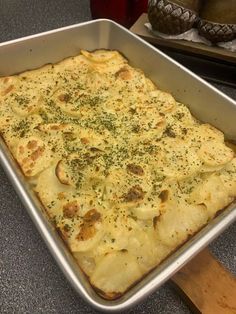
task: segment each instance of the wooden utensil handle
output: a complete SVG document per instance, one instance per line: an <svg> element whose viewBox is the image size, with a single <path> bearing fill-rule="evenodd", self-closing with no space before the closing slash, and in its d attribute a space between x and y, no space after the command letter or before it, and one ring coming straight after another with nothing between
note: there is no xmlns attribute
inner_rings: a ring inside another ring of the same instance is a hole
<svg viewBox="0 0 236 314"><path fill-rule="evenodd" d="M208 249L205 249L186 265L177 273L171 279L177 288L184 296L190 305L192 310L197 313L210 314L236 314L236 278L222 266L213 256Z"/></svg>

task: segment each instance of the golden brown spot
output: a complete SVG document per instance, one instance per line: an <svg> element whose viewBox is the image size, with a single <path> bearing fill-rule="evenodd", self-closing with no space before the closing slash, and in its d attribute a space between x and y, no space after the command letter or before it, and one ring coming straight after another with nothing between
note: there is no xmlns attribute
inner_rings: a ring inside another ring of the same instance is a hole
<svg viewBox="0 0 236 314"><path fill-rule="evenodd" d="M28 170L24 173L28 176L30 176L32 172L32 170Z"/></svg>
<svg viewBox="0 0 236 314"><path fill-rule="evenodd" d="M143 176L144 175L144 171L142 167L138 165L132 164L128 164L127 167L127 171L132 173L133 174L140 176Z"/></svg>
<svg viewBox="0 0 236 314"><path fill-rule="evenodd" d="M169 195L169 191L168 190L165 190L161 191L161 192L158 197L160 198L162 203L166 202L168 199Z"/></svg>
<svg viewBox="0 0 236 314"><path fill-rule="evenodd" d="M6 84L9 80L10 78L9 77L5 77L3 81L3 83L5 83Z"/></svg>
<svg viewBox="0 0 236 314"><path fill-rule="evenodd" d="M53 125L49 128L52 130L60 130L64 128L66 126L62 124L55 125L57 124Z"/></svg>
<svg viewBox="0 0 236 314"><path fill-rule="evenodd" d="M125 202L126 201L127 202L138 201L142 200L144 197L145 193L139 185L135 185L134 187L130 188L130 189L127 194L126 193L123 197Z"/></svg>
<svg viewBox="0 0 236 314"><path fill-rule="evenodd" d="M5 89L1 94L3 96L4 96L13 90L14 86L15 85L11 85Z"/></svg>
<svg viewBox="0 0 236 314"><path fill-rule="evenodd" d="M28 112L30 112L35 108L33 106L29 106L27 109Z"/></svg>
<svg viewBox="0 0 236 314"><path fill-rule="evenodd" d="M35 140L31 140L33 141L29 141L27 145L27 148L32 149L36 148L37 146L37 141Z"/></svg>
<svg viewBox="0 0 236 314"><path fill-rule="evenodd" d="M160 121L156 124L156 128L163 127L165 125L165 121L163 120L161 121Z"/></svg>
<svg viewBox="0 0 236 314"><path fill-rule="evenodd" d="M20 154L24 154L24 147L22 146L19 147L19 152Z"/></svg>
<svg viewBox="0 0 236 314"><path fill-rule="evenodd" d="M153 219L153 225L154 229L156 229L158 221L160 220L160 214L159 216L155 216Z"/></svg>
<svg viewBox="0 0 236 314"><path fill-rule="evenodd" d="M124 80L130 80L132 77L131 71L126 67L122 67L120 70L115 73L115 76L120 78Z"/></svg>
<svg viewBox="0 0 236 314"><path fill-rule="evenodd" d="M60 192L59 194L58 192L58 199L61 200L65 199L65 195L64 192Z"/></svg>
<svg viewBox="0 0 236 314"><path fill-rule="evenodd" d="M52 127L51 125L51 130L58 130L62 129L62 126L60 125L53 125Z"/></svg>
<svg viewBox="0 0 236 314"><path fill-rule="evenodd" d="M80 207L78 203L76 202L78 201L74 201L72 202L71 202L63 206L63 216L66 218L73 218L77 213Z"/></svg>
<svg viewBox="0 0 236 314"><path fill-rule="evenodd" d="M92 209L88 211L83 218L85 222L90 223L94 223L98 221L99 219L100 221L101 215L100 213L95 210L97 209Z"/></svg>
<svg viewBox="0 0 236 314"><path fill-rule="evenodd" d="M79 233L76 238L80 241L84 241L89 239L93 237L96 233L96 229L95 226L96 222L100 221L101 217L101 214L94 209L92 209L88 211L83 218L84 219L84 223L81 226L80 232Z"/></svg>
<svg viewBox="0 0 236 314"><path fill-rule="evenodd" d="M63 162L61 159L57 164L57 165L55 169L55 174L60 182L63 184L68 185L70 184L68 177L67 177L65 172L63 168Z"/></svg>
<svg viewBox="0 0 236 314"><path fill-rule="evenodd" d="M91 238L96 234L96 230L94 226L94 225L83 224L81 227L79 234L76 237L76 239L80 240L78 241L83 241L87 240Z"/></svg>
<svg viewBox="0 0 236 314"><path fill-rule="evenodd" d="M42 156L43 153L45 149L44 147L38 147L38 149L32 153L30 157L33 161L37 160L40 156Z"/></svg>
<svg viewBox="0 0 236 314"><path fill-rule="evenodd" d="M71 98L69 94L62 94L58 96L58 99L62 102L66 102L67 103L70 99Z"/></svg>
<svg viewBox="0 0 236 314"><path fill-rule="evenodd" d="M84 137L80 139L82 144L88 144L89 143L89 139Z"/></svg>

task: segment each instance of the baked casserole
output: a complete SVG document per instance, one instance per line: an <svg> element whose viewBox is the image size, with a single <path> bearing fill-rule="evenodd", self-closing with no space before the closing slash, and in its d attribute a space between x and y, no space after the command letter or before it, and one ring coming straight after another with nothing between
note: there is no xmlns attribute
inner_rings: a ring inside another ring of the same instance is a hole
<svg viewBox="0 0 236 314"><path fill-rule="evenodd" d="M22 171L43 205L50 219L58 230L78 263L100 295L108 299L115 299L122 294L213 218L217 212L232 202L236 195L236 160L234 152L224 141L224 134L209 124L202 123L193 117L185 105L176 101L169 93L160 90L145 75L141 70L132 67L118 51L97 50L93 52L83 51L77 56L66 59L57 64L44 66L38 69L7 77L0 78L0 130L3 138Z"/></svg>

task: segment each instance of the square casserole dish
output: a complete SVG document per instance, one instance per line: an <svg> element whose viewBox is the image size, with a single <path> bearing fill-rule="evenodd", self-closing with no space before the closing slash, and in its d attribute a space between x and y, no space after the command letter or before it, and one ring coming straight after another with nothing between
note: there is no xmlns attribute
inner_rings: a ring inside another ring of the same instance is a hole
<svg viewBox="0 0 236 314"><path fill-rule="evenodd" d="M118 50L128 58L132 66L142 69L149 78L161 89L169 92L179 101L187 105L193 115L201 121L209 123L222 130L228 140L236 140L236 103L231 99L213 87L190 71L173 60L123 27L109 20L102 19L75 25L7 42L0 44L0 76L5 76L40 67L48 63L55 63L67 57L78 55L81 49L92 50L103 48ZM114 301L103 300L93 289L84 274L80 269L54 227L50 223L42 206L31 190L28 184L1 138L0 145L0 159L1 163L24 205L59 266L71 284L81 297L96 309L105 312L113 312L125 310L141 301L167 280L202 249L206 246L228 226L236 219L236 205L232 204L171 255L120 298Z"/></svg>

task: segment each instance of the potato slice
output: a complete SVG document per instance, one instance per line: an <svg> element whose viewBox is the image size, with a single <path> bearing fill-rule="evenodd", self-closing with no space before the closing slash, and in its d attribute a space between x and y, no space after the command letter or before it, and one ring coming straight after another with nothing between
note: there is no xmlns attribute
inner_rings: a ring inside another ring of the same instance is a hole
<svg viewBox="0 0 236 314"><path fill-rule="evenodd" d="M230 162L228 163L224 169L220 171L219 175L224 185L228 192L231 197L235 198L236 192L236 175L235 177L236 171L236 158L235 158Z"/></svg>
<svg viewBox="0 0 236 314"><path fill-rule="evenodd" d="M60 182L60 183L74 187L79 187L81 182L82 177L85 176L88 180L89 174L89 169L87 168L93 167L93 162L95 157L91 154L90 156L87 152L87 154L72 154L65 159L60 160L57 164L55 171L57 177ZM95 175L93 171L91 176L95 177ZM89 185L92 182L88 182Z"/></svg>
<svg viewBox="0 0 236 314"><path fill-rule="evenodd" d="M11 103L12 109L17 115L22 116L27 116L31 114L36 113L40 108L40 104L41 106L42 99L38 92L32 89L28 90L30 91L17 91L17 93L12 94L11 99Z"/></svg>
<svg viewBox="0 0 236 314"><path fill-rule="evenodd" d="M113 297L122 293L131 285L143 275L134 257L124 250L116 252L109 253L103 257L96 267L93 274L90 278L92 285L104 292L107 297Z"/></svg>
<svg viewBox="0 0 236 314"><path fill-rule="evenodd" d="M219 210L222 209L228 204L232 201L230 196L219 175L213 174L210 176L200 185L192 192L188 200L192 203L198 204L206 206L207 210L208 217L210 218L214 217L215 213Z"/></svg>
<svg viewBox="0 0 236 314"><path fill-rule="evenodd" d="M73 231L73 232L68 240L68 242L73 253L74 252L83 252L91 250L95 245L97 245L103 236L105 232L105 231L102 224L102 218L100 213L95 209L91 209L84 215L83 219L83 223L79 226L77 225Z"/></svg>
<svg viewBox="0 0 236 314"><path fill-rule="evenodd" d="M178 144L177 140L173 141L173 147L167 152L162 161L163 163L163 173L168 177L179 179L177 180L187 178L195 174L199 171L201 166L201 162L198 156L194 150L186 146L184 142L179 142Z"/></svg>
<svg viewBox="0 0 236 314"><path fill-rule="evenodd" d="M155 90L150 92L150 95L152 103L155 103L159 111L163 113L167 113L172 111L175 108L176 104L175 100L171 94L164 92L160 90Z"/></svg>
<svg viewBox="0 0 236 314"><path fill-rule="evenodd" d="M68 241L69 244L72 252L84 252L89 251L95 247L100 241L104 234L104 231L101 223L98 223L95 228L95 230L91 237L84 241L76 239L76 235L70 237Z"/></svg>
<svg viewBox="0 0 236 314"><path fill-rule="evenodd" d="M37 127L38 130L42 132L49 133L51 133L56 132L54 133L61 132L70 132L74 131L74 127L72 125L63 123L49 123L47 124L39 124Z"/></svg>
<svg viewBox="0 0 236 314"><path fill-rule="evenodd" d="M10 95L13 91L14 93L16 82L18 81L16 77L12 76L8 76L10 77L4 77L0 78L0 96L2 96L2 97Z"/></svg>
<svg viewBox="0 0 236 314"><path fill-rule="evenodd" d="M198 152L198 155L201 160L205 163L205 165L214 167L215 166L225 165L226 164L232 160L234 156L234 154L233 150L226 146L225 144L218 141L205 141L201 146Z"/></svg>
<svg viewBox="0 0 236 314"><path fill-rule="evenodd" d="M51 152L47 147L46 143L44 143L44 141L39 138L35 136L30 136L32 137L22 139L19 141L16 152L16 158L21 168L25 175L30 177L34 176L49 166L52 161Z"/></svg>
<svg viewBox="0 0 236 314"><path fill-rule="evenodd" d="M55 215L60 218L68 223L68 220L72 219L78 216L84 217L91 209L91 198L85 195L81 196L78 196L75 189L73 187L62 184L60 182L55 174L55 164L45 170L38 176L36 188L35 186L34 190L38 195L41 201L47 209L47 210L51 217ZM51 184L50 189L45 189L45 185L46 187L49 181ZM76 230L76 234L78 234L80 230L80 223Z"/></svg>
<svg viewBox="0 0 236 314"><path fill-rule="evenodd" d="M91 276L92 272L93 273L95 266L95 261L91 253L92 252L74 252L74 255L79 265L85 273L87 276Z"/></svg>
<svg viewBox="0 0 236 314"><path fill-rule="evenodd" d="M55 173L58 179L61 184L70 185L74 185L70 175L68 174L69 170L70 169L67 169L65 162L62 161L64 160L60 160L57 164L56 168L55 169Z"/></svg>
<svg viewBox="0 0 236 314"><path fill-rule="evenodd" d="M189 205L182 203L182 204L171 209L167 211L159 217L157 224L157 234L162 243L169 246L171 249L175 249L175 248L186 240L187 240L188 236L192 235L202 226L207 223L208 219L208 214L205 205Z"/></svg>
<svg viewBox="0 0 236 314"><path fill-rule="evenodd" d="M90 61L93 62L97 63L101 63L106 62L118 56L118 53L116 51L98 50L92 53L89 52L84 50L81 50L81 54Z"/></svg>
<svg viewBox="0 0 236 314"><path fill-rule="evenodd" d="M163 131L164 128L166 124L165 116L164 118L163 115L160 115L158 107L153 105L148 105L142 106L144 105L141 106L136 108L136 112L139 118L139 122L138 124L140 128L140 130L144 130L147 131L153 129L157 131Z"/></svg>
<svg viewBox="0 0 236 314"><path fill-rule="evenodd" d="M152 219L157 216L159 216L159 213L158 200L156 200L155 204L140 204L139 206L132 208L132 213L139 219L143 220ZM160 201L159 202L160 204Z"/></svg>

